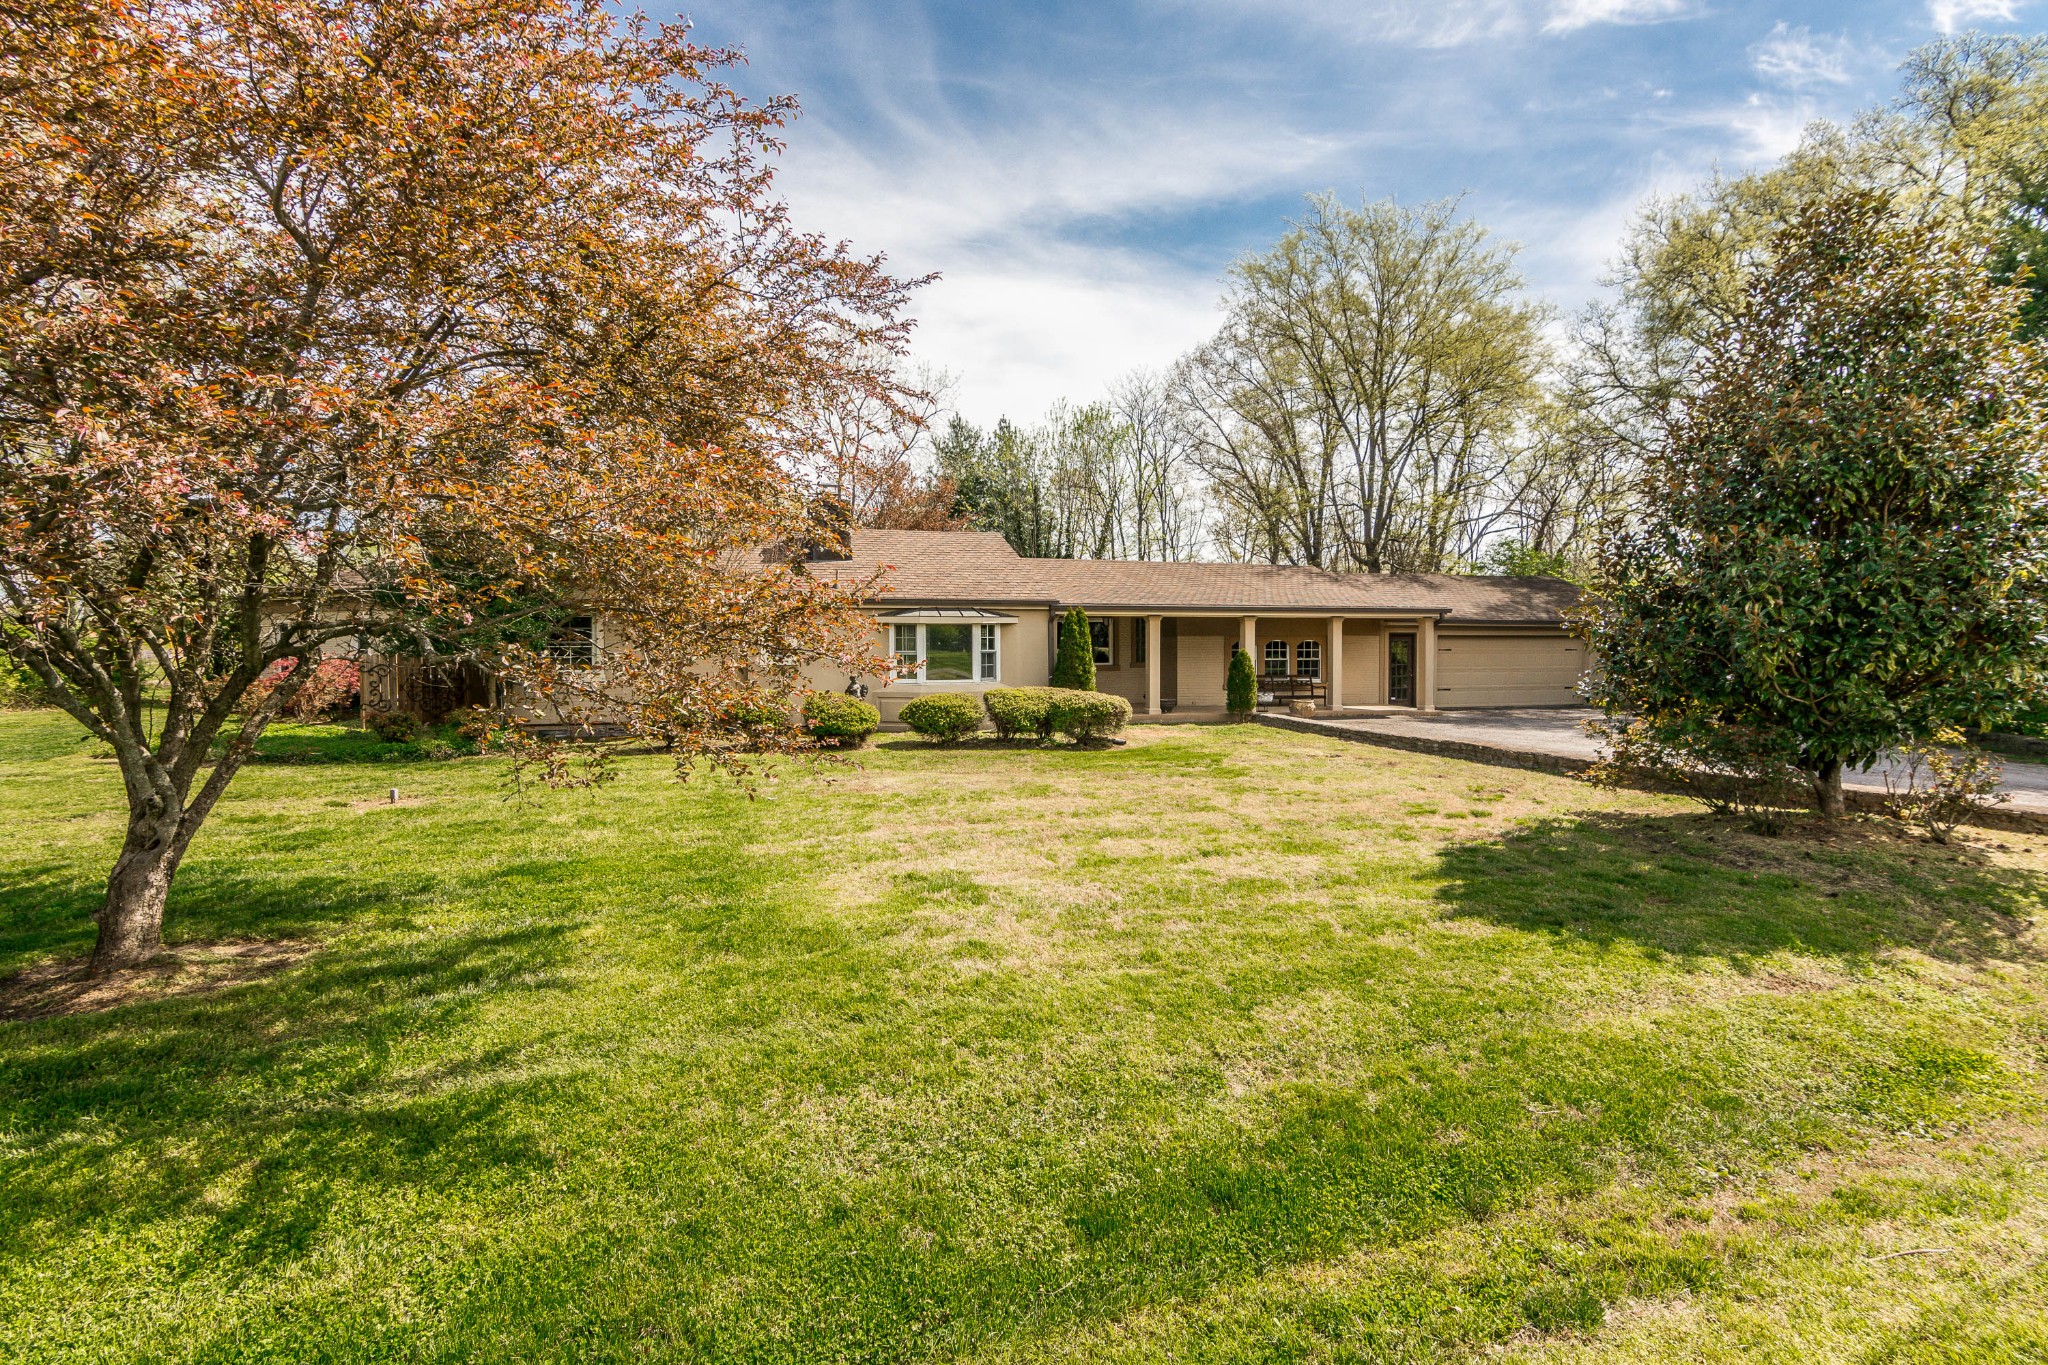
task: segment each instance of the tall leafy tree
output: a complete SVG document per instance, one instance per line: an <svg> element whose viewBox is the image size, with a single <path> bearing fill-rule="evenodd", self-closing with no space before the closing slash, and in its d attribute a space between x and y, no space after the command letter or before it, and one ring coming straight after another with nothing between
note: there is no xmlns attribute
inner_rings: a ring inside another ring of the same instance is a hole
<svg viewBox="0 0 2048 1365"><path fill-rule="evenodd" d="M888 382L870 363L901 347L904 289L872 262L790 228L765 162L792 104L748 105L715 78L735 58L585 0L197 0L181 5L56 0L0 11L0 646L116 756L126 792L127 830L100 910L96 970L120 969L154 953L177 865L264 730L327 648L356 641L456 637L479 620L510 641L507 604L602 604L609 642L600 668L570 667L513 643L491 660L531 696L671 739L683 756L797 744L791 732L758 719L785 705L806 659L871 669L856 594L757 552L816 530L784 459L810 432L792 420ZM288 660L298 666L231 730L253 683Z"/></svg>
<svg viewBox="0 0 2048 1365"><path fill-rule="evenodd" d="M2013 335L2022 292L1994 285L1972 240L1911 219L1886 197L1856 192L1813 206L1770 242L1771 265L1746 288L1740 324L1720 332L1707 354L1701 391L1645 470L1638 522L1610 541L1585 627L1601 662L1596 698L1611 713L1639 718L1663 743L1711 755L1724 729L1758 736L1809 774L1821 809L1839 814L1843 766L1867 764L1887 747L1961 725L1998 723L2039 689L2048 666L2048 499L2043 499L2048 419L2038 355Z"/></svg>
<svg viewBox="0 0 2048 1365"><path fill-rule="evenodd" d="M1302 219L1271 249L1234 268L1224 329L1180 366L1178 386L1230 547L1243 558L1372 571L1440 571L1471 556L1513 493L1525 445L1519 440L1545 359L1541 308L1523 295L1512 247L1495 241L1449 201L1408 208L1388 201L1348 208L1331 196L1317 196Z"/></svg>
<svg viewBox="0 0 2048 1365"><path fill-rule="evenodd" d="M2019 313L2017 334L2032 341L2048 337L2048 168L2027 179L2007 209L1997 243L1991 255L1991 271L1995 281L2024 288L2027 298ZM2042 149L2044 169L2048 167L2048 145Z"/></svg>
<svg viewBox="0 0 2048 1365"><path fill-rule="evenodd" d="M1901 66L1899 95L1845 125L1815 124L1792 154L1756 174L1715 177L1695 191L1649 200L1626 236L1610 276L1614 296L1580 317L1566 362L1562 400L1577 416L1573 439L1616 464L1631 463L1662 442L1677 406L1698 392L1716 335L1741 320L1750 274L1767 267L1774 237L1810 205L1858 188L1887 194L1911 218L2003 238L1985 263L2000 282L2011 282L2020 266L2048 264L2042 248L2042 186L2048 174L2048 36L1993 36L1971 32L1928 44L1912 52ZM2024 335L2039 335L2046 281L2038 275L2026 282L2037 298L2019 317Z"/></svg>

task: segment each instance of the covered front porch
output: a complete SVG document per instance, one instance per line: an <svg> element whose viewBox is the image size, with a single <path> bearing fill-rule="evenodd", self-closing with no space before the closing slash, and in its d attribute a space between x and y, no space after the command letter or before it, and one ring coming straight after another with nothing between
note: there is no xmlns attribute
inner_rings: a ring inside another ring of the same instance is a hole
<svg viewBox="0 0 2048 1365"><path fill-rule="evenodd" d="M1087 609L1094 638L1097 688L1129 699L1137 716L1153 719L1215 719L1225 713L1227 671L1233 646L1249 652L1260 680L1260 709L1285 710L1301 702L1322 714L1385 708L1431 712L1437 709L1437 615L1316 614L1136 613Z"/></svg>

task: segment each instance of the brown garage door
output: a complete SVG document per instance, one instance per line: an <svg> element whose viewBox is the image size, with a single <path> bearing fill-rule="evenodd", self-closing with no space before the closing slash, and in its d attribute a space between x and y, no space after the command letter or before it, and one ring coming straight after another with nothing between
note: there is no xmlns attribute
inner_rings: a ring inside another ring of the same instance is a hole
<svg viewBox="0 0 2048 1365"><path fill-rule="evenodd" d="M1575 687L1585 667L1585 647L1578 641L1556 635L1443 635L1439 636L1437 702L1440 707L1495 707L1567 705L1583 702Z"/></svg>

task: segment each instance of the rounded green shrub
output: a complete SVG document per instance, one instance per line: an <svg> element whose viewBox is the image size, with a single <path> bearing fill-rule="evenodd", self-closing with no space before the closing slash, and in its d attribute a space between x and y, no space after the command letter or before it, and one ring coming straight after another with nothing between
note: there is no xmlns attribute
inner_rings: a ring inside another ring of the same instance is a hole
<svg viewBox="0 0 2048 1365"><path fill-rule="evenodd" d="M1123 697L1097 692L1064 690L1049 702L1049 723L1054 731L1078 742L1098 740L1115 734L1125 727L1132 715L1132 704Z"/></svg>
<svg viewBox="0 0 2048 1365"><path fill-rule="evenodd" d="M405 711L373 715L369 718L368 727L379 739L389 743L408 743L417 738L423 727L418 717Z"/></svg>
<svg viewBox="0 0 2048 1365"><path fill-rule="evenodd" d="M961 739L979 730L983 717L982 708L973 697L959 693L939 693L918 698L906 704L900 712L900 719L916 733L935 740L952 741Z"/></svg>
<svg viewBox="0 0 2048 1365"><path fill-rule="evenodd" d="M814 739L837 744L857 745L876 731L881 721L879 710L867 701L841 693L813 692L806 697L802 708L805 732Z"/></svg>
<svg viewBox="0 0 2048 1365"><path fill-rule="evenodd" d="M983 696L984 707L999 737L1009 739L1027 736L1049 737L1052 732L1050 713L1053 696L1061 690L1047 687L989 689Z"/></svg>
<svg viewBox="0 0 2048 1365"><path fill-rule="evenodd" d="M0 656L0 709L15 708L30 708L47 705L51 702L47 690L41 679L25 667L15 663L5 656Z"/></svg>

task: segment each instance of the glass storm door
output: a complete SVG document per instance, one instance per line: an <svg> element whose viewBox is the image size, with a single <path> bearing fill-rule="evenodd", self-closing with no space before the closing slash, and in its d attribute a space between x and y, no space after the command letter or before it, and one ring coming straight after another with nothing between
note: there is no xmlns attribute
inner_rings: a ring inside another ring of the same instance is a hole
<svg viewBox="0 0 2048 1365"><path fill-rule="evenodd" d="M1416 635L1412 633L1390 633L1388 637L1388 702L1397 705L1415 705L1415 677Z"/></svg>

